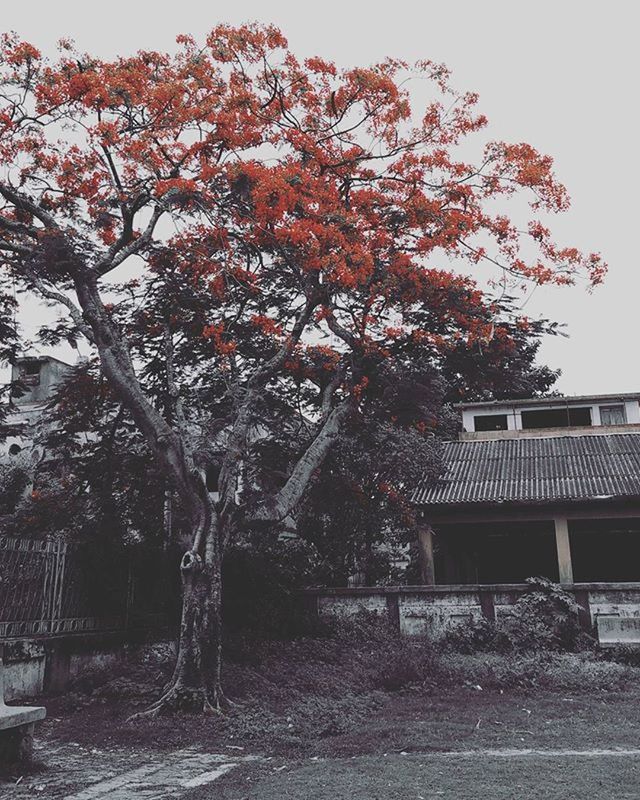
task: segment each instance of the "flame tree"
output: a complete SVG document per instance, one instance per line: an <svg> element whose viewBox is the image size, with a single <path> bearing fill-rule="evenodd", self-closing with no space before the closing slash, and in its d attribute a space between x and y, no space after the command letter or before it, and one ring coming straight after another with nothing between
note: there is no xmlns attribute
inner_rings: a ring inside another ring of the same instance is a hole
<svg viewBox="0 0 640 800"><path fill-rule="evenodd" d="M186 705L219 710L226 703L221 684L221 555L240 530L270 525L294 512L337 436L370 395L410 357L435 357L453 347L508 337L497 306L469 276L485 262L495 263L515 282L571 284L579 273L597 285L606 270L599 256L556 245L542 219L569 206L566 190L555 178L551 160L527 144L486 143L473 161L462 157L465 140L486 126L475 95L453 92L446 68L427 61L411 65L391 59L367 68L340 69L321 58L297 59L277 28L217 26L202 42L181 35L175 54L146 51L108 61L77 52L71 42L61 42L58 60L48 62L35 47L11 35L3 37L0 54L0 263L5 287L11 281L64 310L74 334L86 337L97 353L105 379L138 428L172 486L190 527L190 541L181 562L184 592L178 656L172 680L153 710ZM267 397L293 397L310 434L275 482L243 481L250 448L258 436ZM194 408L200 409L198 430L224 442L217 497L207 492L193 443ZM157 403L142 365L150 349L161 356L166 402ZM419 113L412 111L412 77L434 91ZM137 314L124 319L120 309L137 297ZM428 435L428 419L410 423ZM529 205L513 200L529 194ZM495 209L514 208L511 217Z"/></svg>

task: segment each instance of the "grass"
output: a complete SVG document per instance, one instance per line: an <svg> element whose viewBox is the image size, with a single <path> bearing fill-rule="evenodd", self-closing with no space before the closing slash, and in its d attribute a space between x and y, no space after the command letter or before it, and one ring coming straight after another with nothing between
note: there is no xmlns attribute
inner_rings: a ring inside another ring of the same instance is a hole
<svg viewBox="0 0 640 800"><path fill-rule="evenodd" d="M553 798L564 800L582 800L599 797L620 800L637 800L640 777L640 758L602 757L598 758L527 756L508 758L484 755L457 757L437 755L406 755L390 754L381 758L369 756L293 763L282 770L267 764L248 772L234 771L211 787L194 791L188 795L188 800L240 800L395 800L476 800L481 797L496 800L539 800Z"/></svg>

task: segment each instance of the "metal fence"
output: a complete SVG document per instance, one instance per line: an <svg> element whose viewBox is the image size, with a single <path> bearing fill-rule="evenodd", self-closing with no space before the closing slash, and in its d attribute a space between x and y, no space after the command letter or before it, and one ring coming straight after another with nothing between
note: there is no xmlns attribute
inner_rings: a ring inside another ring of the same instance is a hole
<svg viewBox="0 0 640 800"><path fill-rule="evenodd" d="M166 555L159 552L105 553L89 545L73 545L62 539L37 540L0 536L0 639L37 636L46 636L93 631L116 631L134 628L166 627L175 616L177 589L172 578L170 562Z"/></svg>

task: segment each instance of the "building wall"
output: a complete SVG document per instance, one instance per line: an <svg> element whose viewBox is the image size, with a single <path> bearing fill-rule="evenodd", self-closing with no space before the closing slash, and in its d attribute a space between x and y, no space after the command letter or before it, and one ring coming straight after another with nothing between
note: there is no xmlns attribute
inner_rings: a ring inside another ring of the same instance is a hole
<svg viewBox="0 0 640 800"><path fill-rule="evenodd" d="M305 603L314 607L319 617L325 619L335 616L353 616L365 610L389 619L402 635L428 635L435 639L440 638L449 627L457 623L481 618L494 619L509 613L511 608L529 588L524 584L498 584L493 586L399 587L365 587L345 589L310 589L301 593ZM640 583L630 584L576 584L569 591L584 610L585 627L594 628L598 617L640 618Z"/></svg>
<svg viewBox="0 0 640 800"><path fill-rule="evenodd" d="M42 403L49 399L55 387L72 367L66 363L47 357L34 357L21 359L12 367L12 381L20 381L25 384L26 392L13 401L19 406ZM32 373L31 370L38 370Z"/></svg>
<svg viewBox="0 0 640 800"><path fill-rule="evenodd" d="M562 399L556 402L543 403L537 402L530 405L523 404L513 405L508 402L482 407L462 408L462 426L464 431L470 433L475 432L475 417L497 415L507 415L507 431L523 431L522 413L526 411L539 411L572 408L590 408L592 427L599 427L603 424L601 419L600 412L600 407L623 405L625 411L626 425L640 424L640 405L638 399L616 400L602 398L593 398L592 400L576 401L569 401ZM538 435L542 428L529 429Z"/></svg>

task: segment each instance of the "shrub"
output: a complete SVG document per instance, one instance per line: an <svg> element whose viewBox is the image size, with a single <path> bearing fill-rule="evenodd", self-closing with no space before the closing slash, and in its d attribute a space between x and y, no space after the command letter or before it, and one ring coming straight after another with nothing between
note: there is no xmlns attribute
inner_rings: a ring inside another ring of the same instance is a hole
<svg viewBox="0 0 640 800"><path fill-rule="evenodd" d="M374 687L389 691L398 691L413 684L424 683L429 673L429 665L432 661L426 655L423 649L417 650L407 646L400 647L387 653L378 662L377 667L378 673L374 680Z"/></svg>
<svg viewBox="0 0 640 800"><path fill-rule="evenodd" d="M467 621L458 623L448 629L441 641L443 649L466 654L489 652L499 649L499 634L496 624L484 618L472 618Z"/></svg>
<svg viewBox="0 0 640 800"><path fill-rule="evenodd" d="M356 613L347 615L336 615L324 618L321 622L321 630L324 636L340 640L346 643L358 644L389 641L398 641L398 634L386 615L380 615L376 612L361 608Z"/></svg>
<svg viewBox="0 0 640 800"><path fill-rule="evenodd" d="M551 649L569 651L575 651L583 641L583 632L580 625L579 616L580 609L573 597L556 584L545 578L527 578L528 591L518 600L509 616L505 620L505 632L515 650L528 650Z"/></svg>
<svg viewBox="0 0 640 800"><path fill-rule="evenodd" d="M580 608L572 597L559 586L545 578L527 578L527 590L510 610L502 615L494 623L484 619L462 623L448 631L444 638L446 648L463 653L489 652L516 653L527 653L545 651L563 651L574 652L594 643L581 628L579 617Z"/></svg>
<svg viewBox="0 0 640 800"><path fill-rule="evenodd" d="M638 674L635 668L605 661L591 653L563 653L547 651L503 654L487 653L482 656L450 653L443 661L447 668L446 672L437 674L438 685L458 685L476 686L485 689L527 689L542 688L556 690L588 692L606 690L622 690L632 683L638 681Z"/></svg>
<svg viewBox="0 0 640 800"><path fill-rule="evenodd" d="M231 548L225 556L223 568L223 615L226 632L230 634L240 633L260 637L285 638L307 632L310 622L295 594L296 590L308 583L310 566L314 559L314 554L302 540L278 541L277 530L269 537L250 539Z"/></svg>
<svg viewBox="0 0 640 800"><path fill-rule="evenodd" d="M619 664L635 667L640 667L640 648L633 646L626 646L620 645L615 647L603 649L600 652L603 659L609 661Z"/></svg>

